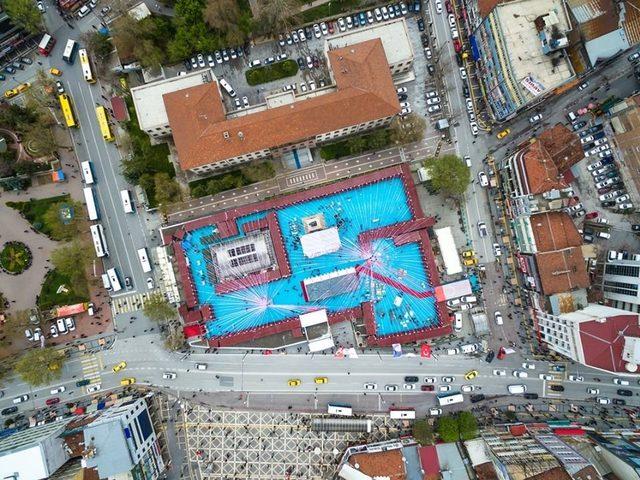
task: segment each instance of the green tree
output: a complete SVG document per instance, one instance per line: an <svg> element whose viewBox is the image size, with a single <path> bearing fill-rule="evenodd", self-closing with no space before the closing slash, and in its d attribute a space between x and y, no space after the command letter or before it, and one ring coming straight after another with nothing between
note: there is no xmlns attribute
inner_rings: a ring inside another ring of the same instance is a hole
<svg viewBox="0 0 640 480"><path fill-rule="evenodd" d="M433 442L433 428L424 418L415 422L413 426L413 437L422 445L431 445Z"/></svg>
<svg viewBox="0 0 640 480"><path fill-rule="evenodd" d="M465 192L471 180L470 170L462 159L454 155L446 155L442 156L429 158L424 161L424 165L428 170L431 177L431 183L435 189L446 195L455 196L460 196Z"/></svg>
<svg viewBox="0 0 640 480"><path fill-rule="evenodd" d="M102 60L110 56L111 52L113 51L113 47L109 38L109 37L96 31L91 31L82 35L84 42L92 56L98 59L97 63L102 63Z"/></svg>
<svg viewBox="0 0 640 480"><path fill-rule="evenodd" d="M444 442L455 442L459 440L459 436L458 423L456 417L453 415L449 415L440 417L437 423L437 432L440 438Z"/></svg>
<svg viewBox="0 0 640 480"><path fill-rule="evenodd" d="M15 366L15 370L22 379L22 380L31 385L36 386L49 383L60 378L65 359L61 352L53 348L49 347L47 348L38 348L30 350L19 358Z"/></svg>
<svg viewBox="0 0 640 480"><path fill-rule="evenodd" d="M86 273L91 261L93 260L93 252L84 244L77 239L53 251L51 255L51 262L61 275L68 277L74 291L79 294L88 292L88 283L86 277Z"/></svg>
<svg viewBox="0 0 640 480"><path fill-rule="evenodd" d="M3 177L13 176L15 174L16 160L16 153L14 149L9 148L4 152L0 152L0 178Z"/></svg>
<svg viewBox="0 0 640 480"><path fill-rule="evenodd" d="M169 205L181 201L182 199L180 187L176 181L170 177L167 173L162 172L156 174L154 177L155 193L155 199L161 210L166 211Z"/></svg>
<svg viewBox="0 0 640 480"><path fill-rule="evenodd" d="M421 117L414 113L412 113L405 116L396 116L392 121L389 128L390 141L395 144L404 144L423 140L426 127L426 121Z"/></svg>
<svg viewBox="0 0 640 480"><path fill-rule="evenodd" d="M0 125L15 130L19 129L19 127L33 123L37 120L37 115L35 109L30 107L25 107L15 104L9 104L8 107L0 109Z"/></svg>
<svg viewBox="0 0 640 480"><path fill-rule="evenodd" d="M477 426L477 420L471 412L465 411L459 412L457 417L460 440L464 441L472 439L478 437Z"/></svg>
<svg viewBox="0 0 640 480"><path fill-rule="evenodd" d="M51 237L55 240L72 240L82 232L87 230L86 222L83 215L84 208L82 204L78 202L72 202L69 206L73 208L75 215L69 222L63 222L60 213L60 208L67 202L59 202L51 205L45 213L43 217L43 222L48 225L51 231Z"/></svg>
<svg viewBox="0 0 640 480"><path fill-rule="evenodd" d="M362 136L350 137L346 142L346 146L351 154L357 154L362 152L366 146L366 141Z"/></svg>
<svg viewBox="0 0 640 480"><path fill-rule="evenodd" d="M176 318L177 314L176 310L165 298L161 293L151 295L144 305L144 315L151 319L158 322L164 322Z"/></svg>
<svg viewBox="0 0 640 480"><path fill-rule="evenodd" d="M42 157L53 155L59 147L56 141L51 128L54 123L54 119L48 110L41 107L38 112L36 121L21 129L23 134L23 142L33 156Z"/></svg>
<svg viewBox="0 0 640 480"><path fill-rule="evenodd" d="M237 0L207 0L203 13L204 22L212 28L221 32L224 32L237 25L238 20L240 16L240 10L236 1Z"/></svg>
<svg viewBox="0 0 640 480"><path fill-rule="evenodd" d="M5 0L2 4L3 8L14 23L23 28L33 35L41 32L42 20L42 16L37 7L35 2L31 0Z"/></svg>
<svg viewBox="0 0 640 480"><path fill-rule="evenodd" d="M0 338L0 345L4 346L9 345L12 341L23 337L24 335L25 329L30 328L30 322L29 320L30 314L29 310L20 310L7 315L6 316L5 321L2 327L2 335Z"/></svg>
<svg viewBox="0 0 640 480"><path fill-rule="evenodd" d="M388 145L389 139L389 134L388 130L384 129L378 129L370 134L368 137L368 147L373 150L382 148Z"/></svg>

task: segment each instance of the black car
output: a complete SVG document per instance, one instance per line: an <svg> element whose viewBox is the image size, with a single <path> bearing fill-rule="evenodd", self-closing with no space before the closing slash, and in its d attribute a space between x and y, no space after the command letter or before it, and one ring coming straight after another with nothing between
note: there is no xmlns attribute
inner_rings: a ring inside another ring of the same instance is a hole
<svg viewBox="0 0 640 480"><path fill-rule="evenodd" d="M563 385L555 385L551 384L553 385L549 385L550 390L555 391L561 392L565 390Z"/></svg>
<svg viewBox="0 0 640 480"><path fill-rule="evenodd" d="M626 405L626 401L622 399L614 398L613 397L612 402L615 405Z"/></svg>
<svg viewBox="0 0 640 480"><path fill-rule="evenodd" d="M305 59L304 59L301 57L300 56L297 60L298 65L300 70L305 70L306 68L306 66Z"/></svg>
<svg viewBox="0 0 640 480"><path fill-rule="evenodd" d="M3 415L9 415L18 411L18 407L16 406L12 406L4 409L0 412Z"/></svg>
<svg viewBox="0 0 640 480"><path fill-rule="evenodd" d="M416 13L421 11L421 1L419 0L415 0L413 4L413 11L416 12Z"/></svg>
<svg viewBox="0 0 640 480"><path fill-rule="evenodd" d="M587 121L581 121L574 124L573 123L572 129L575 131L579 130L586 126Z"/></svg>
<svg viewBox="0 0 640 480"><path fill-rule="evenodd" d="M481 401L485 399L486 398L485 395L481 394L471 395L470 399L472 403L476 403Z"/></svg>
<svg viewBox="0 0 640 480"><path fill-rule="evenodd" d="M433 65L428 63L427 68L429 75L433 75L435 73L435 69Z"/></svg>
<svg viewBox="0 0 640 480"><path fill-rule="evenodd" d="M465 83L463 86L463 94L465 98L470 98L470 94L468 86Z"/></svg>
<svg viewBox="0 0 640 480"><path fill-rule="evenodd" d="M539 395L536 393L524 393L524 398L529 399L538 399Z"/></svg>
<svg viewBox="0 0 640 480"><path fill-rule="evenodd" d="M420 379L416 376L406 376L405 375L404 380L406 383L417 383L419 380Z"/></svg>
<svg viewBox="0 0 640 480"><path fill-rule="evenodd" d="M601 202L601 206L604 207L610 207L615 206L615 201L603 201L605 202Z"/></svg>
<svg viewBox="0 0 640 480"><path fill-rule="evenodd" d="M308 26L303 30L305 30L305 34L307 38L313 38L314 34L312 28Z"/></svg>
<svg viewBox="0 0 640 480"><path fill-rule="evenodd" d="M485 360L487 363L491 363L493 360L495 356L495 352L493 350L489 350L485 358Z"/></svg>
<svg viewBox="0 0 640 480"><path fill-rule="evenodd" d="M6 73L11 74L15 73L16 69L9 65L5 67L4 70Z"/></svg>
<svg viewBox="0 0 640 480"><path fill-rule="evenodd" d="M417 23L418 27L420 32L423 32L425 29L424 19L420 18Z"/></svg>
<svg viewBox="0 0 640 480"><path fill-rule="evenodd" d="M631 225L632 231L636 232L640 232L640 224L633 224Z"/></svg>
<svg viewBox="0 0 640 480"><path fill-rule="evenodd" d="M595 125L586 130L588 131L586 132L592 133L599 132L604 127L601 125ZM596 138L601 138L604 134L603 132L602 135L596 137L594 134L595 139Z"/></svg>
<svg viewBox="0 0 640 480"><path fill-rule="evenodd" d="M398 97L399 101L406 101L408 97L407 94L399 94Z"/></svg>
<svg viewBox="0 0 640 480"><path fill-rule="evenodd" d="M84 379L76 382L76 387L80 387L91 384L90 383L90 380L88 379Z"/></svg>
<svg viewBox="0 0 640 480"><path fill-rule="evenodd" d="M625 389L618 389L616 393L621 396L633 396L633 392L631 390Z"/></svg>

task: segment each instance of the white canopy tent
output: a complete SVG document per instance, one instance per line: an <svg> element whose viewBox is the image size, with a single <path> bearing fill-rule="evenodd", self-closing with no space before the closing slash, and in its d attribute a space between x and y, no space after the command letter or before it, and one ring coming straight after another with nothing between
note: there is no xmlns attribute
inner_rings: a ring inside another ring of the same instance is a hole
<svg viewBox="0 0 640 480"><path fill-rule="evenodd" d="M332 227L326 229L317 231L301 236L300 239L304 255L309 258L313 258L338 251L341 247L341 243L337 227Z"/></svg>

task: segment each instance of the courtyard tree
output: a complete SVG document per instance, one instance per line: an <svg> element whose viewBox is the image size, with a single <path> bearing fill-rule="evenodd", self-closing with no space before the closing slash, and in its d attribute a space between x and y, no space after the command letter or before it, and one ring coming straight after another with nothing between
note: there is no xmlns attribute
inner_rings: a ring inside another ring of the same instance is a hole
<svg viewBox="0 0 640 480"><path fill-rule="evenodd" d="M433 428L425 419L421 419L416 421L413 425L413 437L422 445L431 445L433 442Z"/></svg>
<svg viewBox="0 0 640 480"><path fill-rule="evenodd" d="M164 340L164 344L165 348L171 351L177 351L181 349L185 346L185 338L183 332L178 328L170 327L168 332Z"/></svg>
<svg viewBox="0 0 640 480"><path fill-rule="evenodd" d="M471 412L466 411L462 411L458 413L457 417L460 440L464 441L472 439L478 437L477 421L475 417Z"/></svg>
<svg viewBox="0 0 640 480"><path fill-rule="evenodd" d="M348 149L351 154L358 154L362 152L366 147L367 143L365 139L361 136L356 136L348 139L346 143Z"/></svg>
<svg viewBox="0 0 640 480"><path fill-rule="evenodd" d="M18 26L33 34L41 33L42 20L42 16L33 0L5 0L2 5L10 19Z"/></svg>
<svg viewBox="0 0 640 480"><path fill-rule="evenodd" d="M182 200L181 190L179 184L166 173L161 171L154 176L155 196L156 201L163 212L166 212L169 205L179 202Z"/></svg>
<svg viewBox="0 0 640 480"><path fill-rule="evenodd" d="M53 251L51 255L51 262L58 272L68 278L74 291L80 294L86 294L88 291L88 286L86 278L86 273L91 261L93 260L93 252L89 249L87 245L77 239Z"/></svg>
<svg viewBox="0 0 640 480"><path fill-rule="evenodd" d="M2 334L0 337L0 345L4 346L9 345L12 341L23 337L24 335L25 329L30 328L30 314L29 310L19 310L5 315L5 320L2 326Z"/></svg>
<svg viewBox="0 0 640 480"><path fill-rule="evenodd" d="M421 117L414 113L403 116L396 116L392 121L389 128L390 141L394 144L403 144L420 141L424 138L424 134L426 127L426 121Z"/></svg>
<svg viewBox="0 0 640 480"><path fill-rule="evenodd" d="M145 302L143 311L145 315L152 320L159 322L165 322L176 318L177 314L176 310L165 298L161 293L151 295L147 301Z"/></svg>
<svg viewBox="0 0 640 480"><path fill-rule="evenodd" d="M435 189L446 195L456 197L462 195L466 190L471 180L470 170L462 159L454 155L445 155L441 156L428 158L424 161L424 165L427 169L431 178L430 182Z"/></svg>
<svg viewBox="0 0 640 480"><path fill-rule="evenodd" d="M72 240L78 236L83 231L88 229L83 214L83 205L79 202L59 202L51 205L45 213L43 217L43 222L50 228L50 236L55 240ZM66 211L73 212L71 218L65 218L64 213Z"/></svg>
<svg viewBox="0 0 640 480"><path fill-rule="evenodd" d="M455 442L459 440L459 431L458 422L455 415L446 415L438 419L437 426L437 432L440 438L444 442Z"/></svg>
<svg viewBox="0 0 640 480"><path fill-rule="evenodd" d="M49 383L60 378L65 359L64 354L60 351L49 347L47 348L38 348L30 350L20 357L15 365L15 370L22 379L22 380L31 385L36 386Z"/></svg>
<svg viewBox="0 0 640 480"><path fill-rule="evenodd" d="M258 26L265 30L263 33L271 33L284 31L288 31L297 21L293 13L297 11L299 5L293 0L262 0L259 4L260 9Z"/></svg>

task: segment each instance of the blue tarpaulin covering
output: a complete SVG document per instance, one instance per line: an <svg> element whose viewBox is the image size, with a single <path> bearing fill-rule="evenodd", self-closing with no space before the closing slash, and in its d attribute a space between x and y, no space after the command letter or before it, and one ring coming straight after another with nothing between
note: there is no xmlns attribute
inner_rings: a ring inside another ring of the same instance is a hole
<svg viewBox="0 0 640 480"><path fill-rule="evenodd" d="M476 40L474 35L469 36L469 40L471 48L473 60L476 61L480 58L480 56Z"/></svg>

